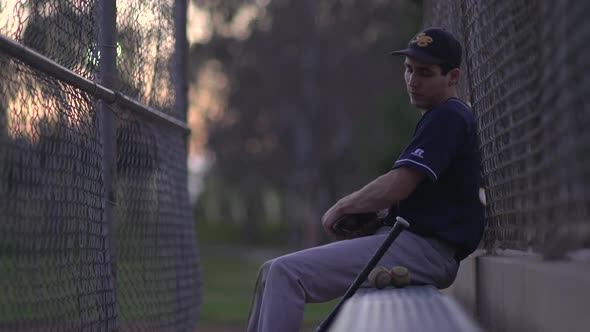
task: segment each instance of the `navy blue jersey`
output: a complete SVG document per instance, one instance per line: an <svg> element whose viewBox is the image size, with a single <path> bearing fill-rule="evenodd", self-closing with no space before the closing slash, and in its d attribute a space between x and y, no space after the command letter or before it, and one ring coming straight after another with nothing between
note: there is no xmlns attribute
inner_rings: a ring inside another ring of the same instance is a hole
<svg viewBox="0 0 590 332"><path fill-rule="evenodd" d="M460 261L475 250L483 234L485 224L484 217L484 208L479 199L479 189L481 185L481 158L478 146L477 129L474 116L468 105L456 98L452 98L425 113L417 125L412 139L392 168L410 167L427 175L428 180L423 181L409 197L399 202L396 208L397 215L406 218L411 225L409 230L426 237L434 237L453 245L458 249L456 256Z"/></svg>

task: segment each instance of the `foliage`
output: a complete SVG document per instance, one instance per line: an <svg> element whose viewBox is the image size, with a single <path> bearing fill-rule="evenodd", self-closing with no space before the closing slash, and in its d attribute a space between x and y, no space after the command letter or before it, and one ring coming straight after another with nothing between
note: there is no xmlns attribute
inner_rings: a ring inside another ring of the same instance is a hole
<svg viewBox="0 0 590 332"><path fill-rule="evenodd" d="M399 59L388 56L391 50L403 47L420 24L420 8L415 1L400 0L393 3L379 0L273 1L196 1L211 19L212 37L191 45L191 74L193 86L202 86L206 77L201 74L214 63L218 74L227 80L218 94L223 100L219 110L213 112L204 107L191 110L200 113L206 124L206 147L214 156L215 163L207 179L203 200L212 199L227 207L236 199L242 201L245 236L256 241L260 222L265 220L264 208L260 202L268 190L280 192L281 221L288 223L291 232L300 232L307 221L317 224L323 212L338 198L354 190L387 169L394 161L415 125L415 116L408 108L402 76L403 67ZM245 7L259 13L247 24L248 33L230 33ZM199 220L207 220L207 205L200 201ZM306 228L313 234L313 226Z"/></svg>

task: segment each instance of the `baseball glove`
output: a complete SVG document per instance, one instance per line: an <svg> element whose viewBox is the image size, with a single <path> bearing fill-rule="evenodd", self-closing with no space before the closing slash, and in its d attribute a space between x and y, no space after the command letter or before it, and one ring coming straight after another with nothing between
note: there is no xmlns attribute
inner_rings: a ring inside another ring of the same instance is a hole
<svg viewBox="0 0 590 332"><path fill-rule="evenodd" d="M377 231L377 229L384 225L383 219L379 218L378 217L377 213L361 213L359 214L353 214L347 215L335 222L332 228L336 234L348 239L372 235Z"/></svg>

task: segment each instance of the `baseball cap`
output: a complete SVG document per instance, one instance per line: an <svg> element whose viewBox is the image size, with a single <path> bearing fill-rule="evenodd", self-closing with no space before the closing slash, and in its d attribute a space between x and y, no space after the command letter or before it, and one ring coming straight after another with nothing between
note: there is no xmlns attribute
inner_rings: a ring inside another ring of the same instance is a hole
<svg viewBox="0 0 590 332"><path fill-rule="evenodd" d="M406 49L395 51L390 54L395 55L404 55L412 57L421 62L432 64L446 64L454 68L460 67L462 54L462 48L460 43L453 34L442 28L438 27L429 27L415 35L409 43Z"/></svg>

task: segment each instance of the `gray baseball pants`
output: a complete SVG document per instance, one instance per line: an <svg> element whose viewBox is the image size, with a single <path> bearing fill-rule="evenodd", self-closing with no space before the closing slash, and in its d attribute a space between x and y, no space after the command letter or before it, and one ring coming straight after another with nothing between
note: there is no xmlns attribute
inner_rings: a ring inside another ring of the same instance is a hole
<svg viewBox="0 0 590 332"><path fill-rule="evenodd" d="M314 303L330 301L343 295L386 237L392 227L382 227L375 235L332 243L288 254L265 262L259 272L251 305L247 332L281 332L300 331L305 303ZM389 268L401 264L409 269L413 283L430 284L440 288L445 288L451 285L456 276L458 264L454 258L454 250L441 242L433 239L427 239L405 230L398 237L378 264Z"/></svg>

